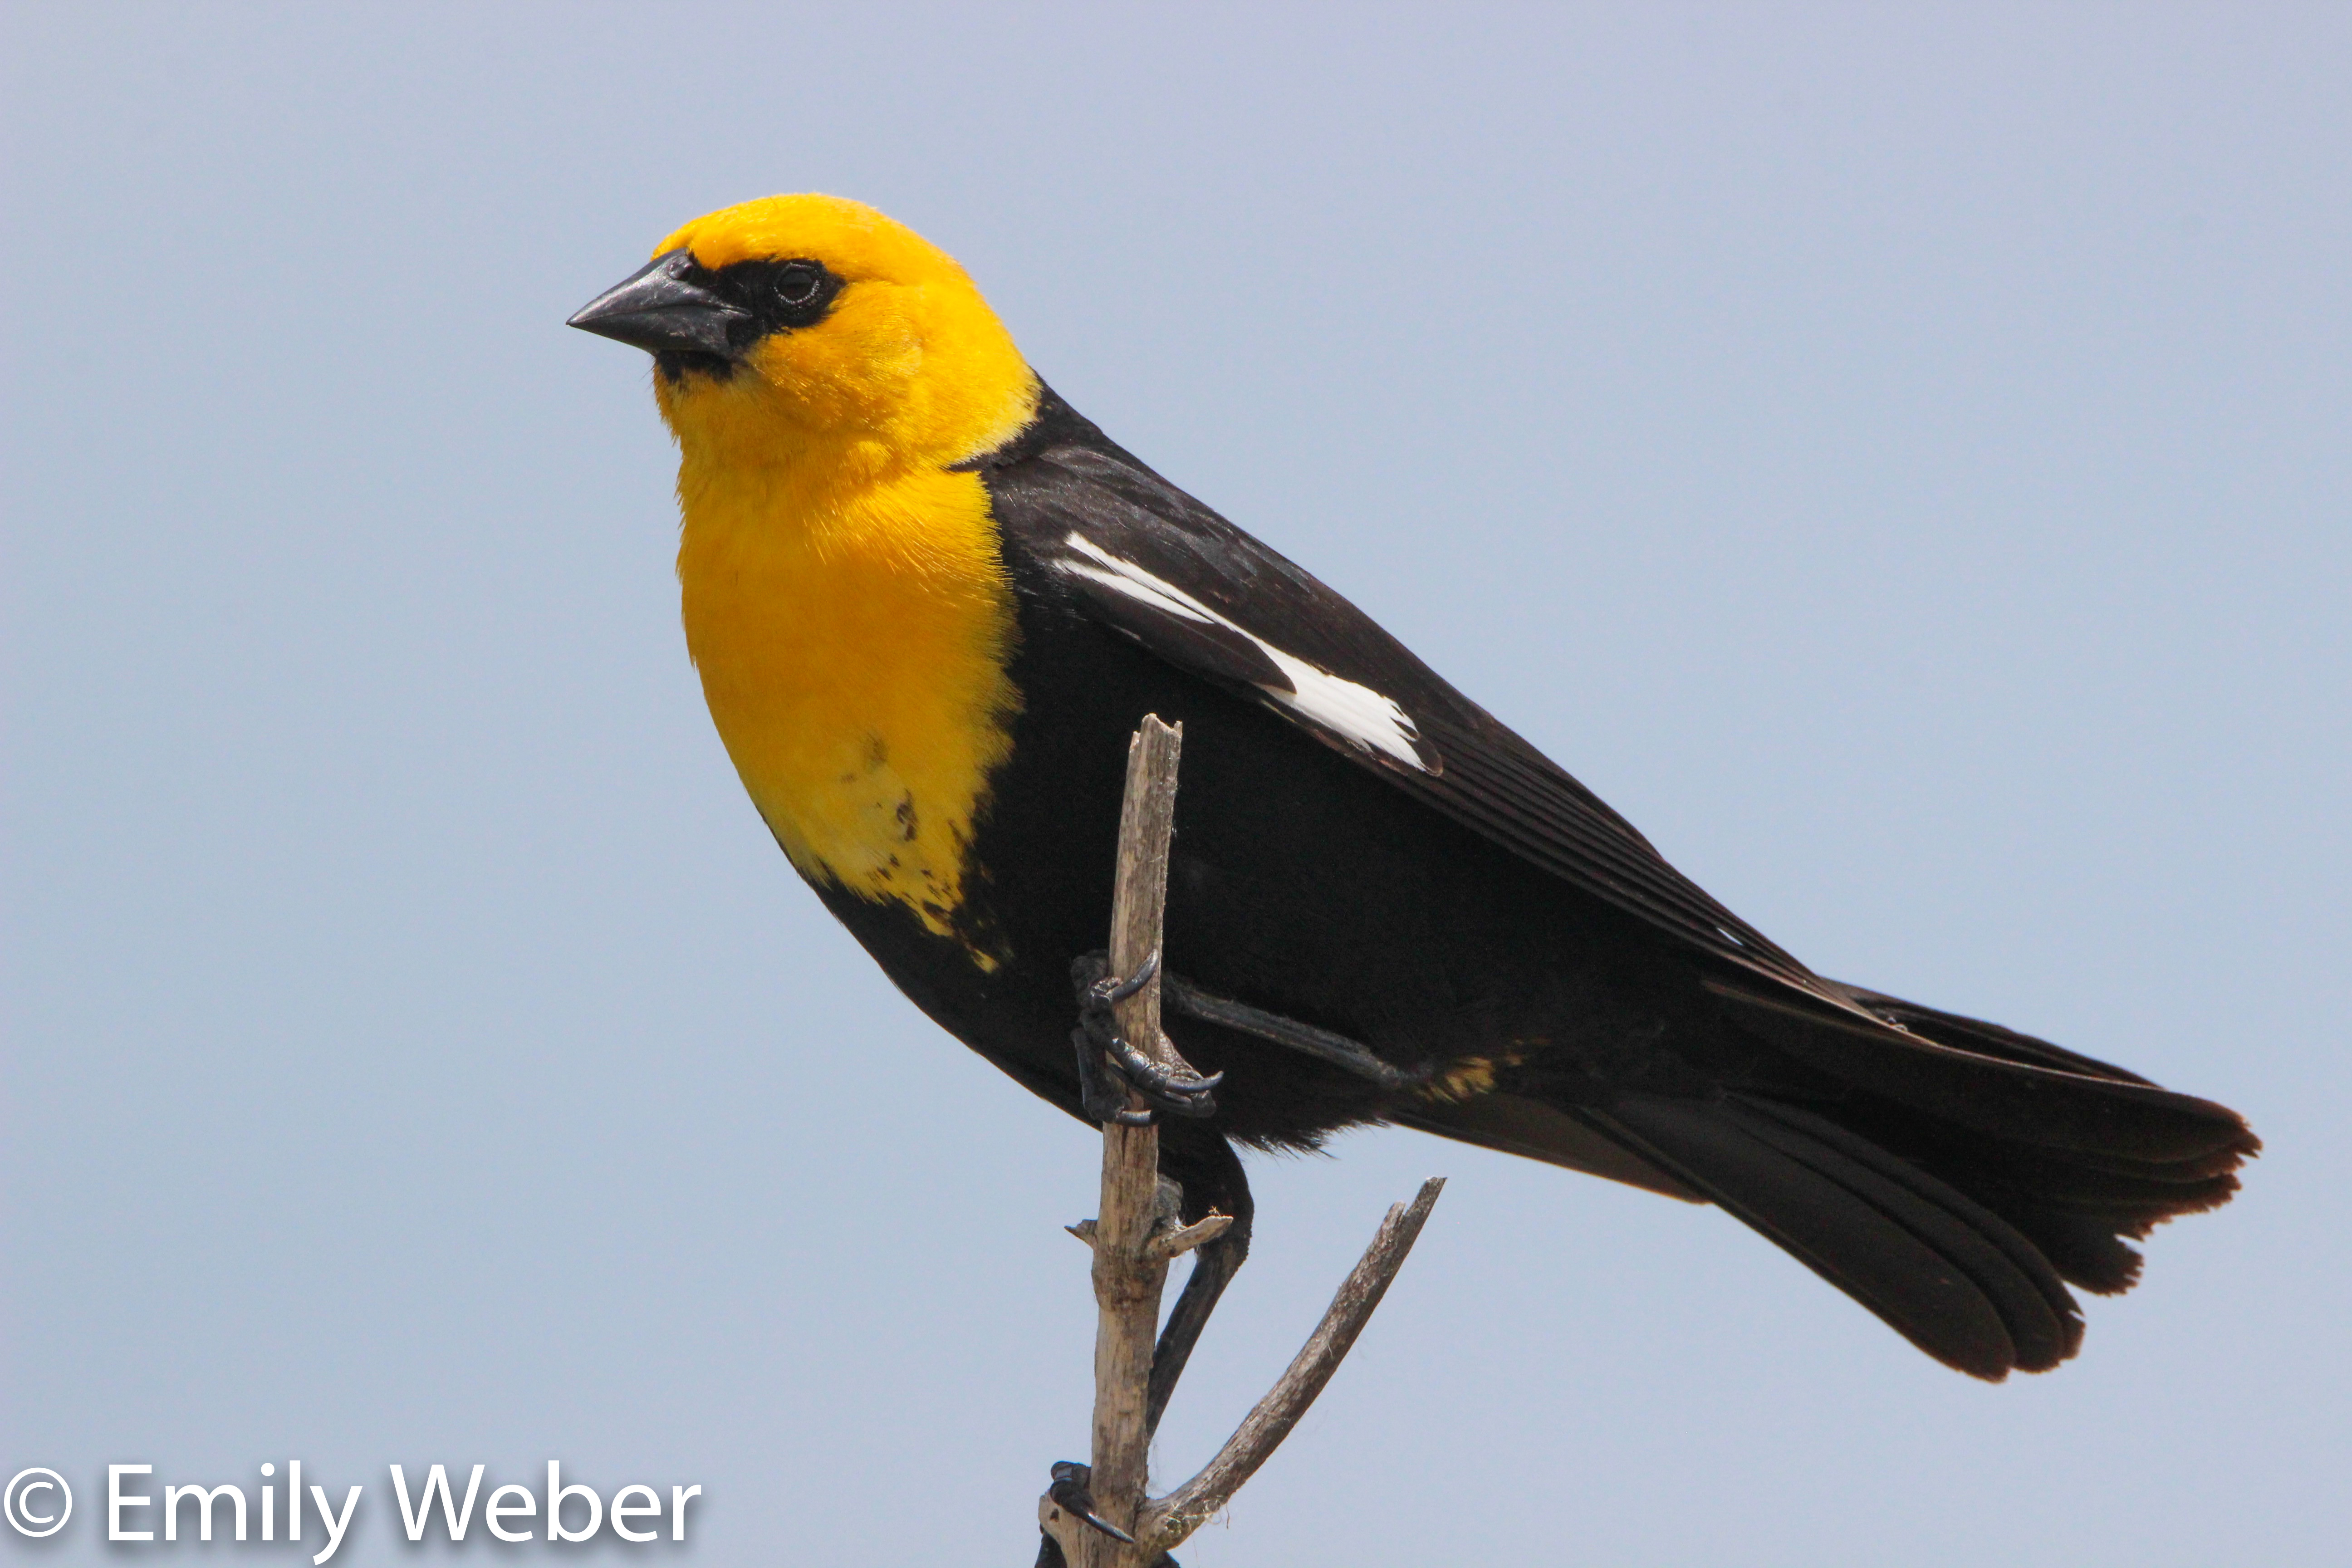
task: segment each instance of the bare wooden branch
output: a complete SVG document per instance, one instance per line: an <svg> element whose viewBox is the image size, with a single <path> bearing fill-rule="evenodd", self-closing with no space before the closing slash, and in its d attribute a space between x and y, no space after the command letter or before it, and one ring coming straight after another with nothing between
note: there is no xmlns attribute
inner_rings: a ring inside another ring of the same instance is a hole
<svg viewBox="0 0 2352 1568"><path fill-rule="evenodd" d="M1146 1257L1167 1261L1222 1237L1234 1224L1234 1217L1221 1214L1213 1214L1192 1225L1154 1235L1146 1244ZM1065 1227L1067 1232L1091 1247L1095 1243L1097 1220L1087 1219Z"/></svg>
<svg viewBox="0 0 2352 1568"><path fill-rule="evenodd" d="M1121 977L1136 974L1160 951L1168 871L1182 737L1181 726L1166 726L1154 715L1147 715L1131 739L1117 861L1108 958L1111 973ZM1173 1055L1160 1031L1160 984L1157 976L1117 1009L1121 1034L1141 1051L1164 1066L1173 1063Z"/></svg>
<svg viewBox="0 0 2352 1568"><path fill-rule="evenodd" d="M1149 1255L1158 1180L1158 1133L1153 1125L1105 1125L1100 1205L1093 1237L1093 1280L1097 1305L1091 1489L1100 1516L1131 1531L1149 1487L1145 1400L1168 1260ZM1120 828L1108 957L1112 975L1133 976L1160 952L1181 731L1148 715L1131 740ZM1139 1050L1169 1066L1160 1026L1160 983L1156 976L1116 1010L1119 1034ZM1074 1568L1116 1568L1148 1561L1097 1531L1083 1531ZM1130 1106L1142 1105L1130 1089Z"/></svg>
<svg viewBox="0 0 2352 1568"><path fill-rule="evenodd" d="M1132 1531L1149 1553L1170 1551L1218 1512L1296 1426L1347 1355L1409 1254L1445 1182L1441 1176L1426 1180L1411 1204L1392 1206L1367 1250L1339 1289L1314 1332L1275 1386L1247 1415L1220 1452L1200 1472L1169 1496L1149 1505Z"/></svg>
<svg viewBox="0 0 2352 1568"><path fill-rule="evenodd" d="M1221 1214L1213 1214L1193 1224L1158 1235L1147 1243L1147 1255L1164 1260L1170 1259L1222 1237L1234 1223L1233 1216Z"/></svg>

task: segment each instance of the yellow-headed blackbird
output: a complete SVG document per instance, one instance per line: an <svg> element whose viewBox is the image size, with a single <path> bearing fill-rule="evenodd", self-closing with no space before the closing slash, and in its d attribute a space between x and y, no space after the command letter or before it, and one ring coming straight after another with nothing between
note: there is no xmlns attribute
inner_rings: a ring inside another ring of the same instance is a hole
<svg viewBox="0 0 2352 1568"><path fill-rule="evenodd" d="M1300 1147L1352 1123L1393 1122L1727 1208L1948 1365L1986 1379L2053 1367L2077 1350L2083 1321L2068 1286L2120 1292L2138 1273L2135 1239L2168 1217L2223 1204L2257 1141L2236 1113L2030 1037L1821 977L1675 871L1628 822L1319 582L1157 475L1053 394L951 258L866 205L803 195L754 201L699 218L661 242L651 263L578 312L572 323L652 353L657 405L679 444L684 628L713 717L746 788L793 864L918 1007L1023 1084L1073 1114L1107 1113L1133 1081L1164 1111L1163 1160L1189 1220L1218 1208L1242 1221L1195 1268L1163 1342L1153 1414L1246 1245L1249 1194L1231 1143ZM1221 1081L1154 1081L1102 1025L1102 964L1127 739L1146 712L1187 728L1167 910L1164 1002L1181 1056Z"/></svg>

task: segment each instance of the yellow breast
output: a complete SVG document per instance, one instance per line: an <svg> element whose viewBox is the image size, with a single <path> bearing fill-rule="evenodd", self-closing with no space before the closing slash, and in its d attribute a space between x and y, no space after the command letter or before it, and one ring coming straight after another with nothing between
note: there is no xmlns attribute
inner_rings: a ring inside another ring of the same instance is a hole
<svg viewBox="0 0 2352 1568"><path fill-rule="evenodd" d="M684 524L679 563L686 636L718 729L748 793L802 874L872 900L898 900L940 935L959 935L952 920L964 897L967 853L992 770L1006 758L1019 697L1005 670L1014 634L1011 591L979 477L931 468L823 495L803 489L775 468L750 472L688 462L679 479Z"/></svg>

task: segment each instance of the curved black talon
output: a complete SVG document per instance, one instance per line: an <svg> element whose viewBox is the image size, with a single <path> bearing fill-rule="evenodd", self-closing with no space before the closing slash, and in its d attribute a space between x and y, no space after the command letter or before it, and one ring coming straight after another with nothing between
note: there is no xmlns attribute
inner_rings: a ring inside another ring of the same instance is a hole
<svg viewBox="0 0 2352 1568"><path fill-rule="evenodd" d="M1072 978L1078 995L1080 1023L1072 1038L1077 1051L1083 1108L1093 1121L1133 1125L1149 1124L1150 1110L1193 1120L1215 1115L1214 1089L1223 1081L1223 1073L1203 1077L1189 1069L1166 1068L1137 1049L1119 1034L1113 1008L1139 992L1159 972L1161 957L1157 951L1130 976L1118 980L1108 975L1108 955L1099 951L1079 956L1072 964ZM1133 1110L1127 1108L1125 1089L1130 1087L1144 1100L1150 1110Z"/></svg>
<svg viewBox="0 0 2352 1568"><path fill-rule="evenodd" d="M1123 1002L1140 993L1159 972L1161 960L1160 951L1155 950L1132 976L1124 981L1113 982L1105 977L1097 979L1088 990L1098 993L1102 1001L1107 1005Z"/></svg>
<svg viewBox="0 0 2352 1568"><path fill-rule="evenodd" d="M1063 1460L1051 1466L1052 1479L1047 1494L1054 1504L1099 1531L1123 1543L1134 1544L1133 1536L1097 1514L1089 1489L1091 1476L1090 1466Z"/></svg>

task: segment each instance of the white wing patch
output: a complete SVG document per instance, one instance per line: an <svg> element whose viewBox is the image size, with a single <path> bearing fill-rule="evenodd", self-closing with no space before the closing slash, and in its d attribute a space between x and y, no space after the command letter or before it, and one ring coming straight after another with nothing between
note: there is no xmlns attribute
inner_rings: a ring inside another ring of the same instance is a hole
<svg viewBox="0 0 2352 1568"><path fill-rule="evenodd" d="M1344 679L1279 649L1171 583L1108 552L1074 531L1064 542L1086 560L1065 560L1056 563L1061 571L1100 584L1165 614L1222 627L1250 639L1293 684L1290 691L1260 685L1264 695L1369 751L1376 751L1423 772L1429 771L1417 748L1418 726L1397 702L1370 688Z"/></svg>

